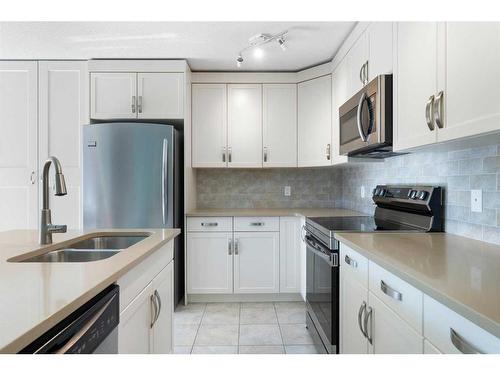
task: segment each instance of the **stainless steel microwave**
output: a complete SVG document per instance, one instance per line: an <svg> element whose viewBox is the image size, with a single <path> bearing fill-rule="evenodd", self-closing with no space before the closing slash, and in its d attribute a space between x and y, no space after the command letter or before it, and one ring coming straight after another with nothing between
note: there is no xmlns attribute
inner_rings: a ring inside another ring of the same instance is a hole
<svg viewBox="0 0 500 375"><path fill-rule="evenodd" d="M376 158L383 158L396 155L392 152L393 122L393 104L392 75L379 75L364 87L343 105L339 108L339 115L340 133L339 138L341 155L356 156Z"/></svg>

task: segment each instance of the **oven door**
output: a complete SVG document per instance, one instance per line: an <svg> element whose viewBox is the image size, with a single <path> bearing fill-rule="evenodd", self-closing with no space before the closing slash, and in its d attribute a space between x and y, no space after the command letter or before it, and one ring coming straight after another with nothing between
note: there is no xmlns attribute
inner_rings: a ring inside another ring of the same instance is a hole
<svg viewBox="0 0 500 375"><path fill-rule="evenodd" d="M332 252L312 236L306 234L305 241L307 247L306 268L306 298L307 310L323 344L327 351L334 354L338 352L339 298L339 279L338 256L338 252Z"/></svg>
<svg viewBox="0 0 500 375"><path fill-rule="evenodd" d="M383 78L378 76L343 105L339 108L339 114L340 134L339 138L341 155L346 155L377 144L382 143L381 136L379 118L380 109L379 100L379 81Z"/></svg>

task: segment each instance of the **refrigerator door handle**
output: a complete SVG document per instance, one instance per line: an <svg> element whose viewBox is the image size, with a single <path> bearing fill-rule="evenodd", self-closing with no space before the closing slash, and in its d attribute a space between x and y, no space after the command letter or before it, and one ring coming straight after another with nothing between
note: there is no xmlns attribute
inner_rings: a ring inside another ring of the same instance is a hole
<svg viewBox="0 0 500 375"><path fill-rule="evenodd" d="M168 197L167 198L168 184L168 140L164 138L163 142L162 165L162 215L163 225L166 225L167 217L166 218L167 213Z"/></svg>

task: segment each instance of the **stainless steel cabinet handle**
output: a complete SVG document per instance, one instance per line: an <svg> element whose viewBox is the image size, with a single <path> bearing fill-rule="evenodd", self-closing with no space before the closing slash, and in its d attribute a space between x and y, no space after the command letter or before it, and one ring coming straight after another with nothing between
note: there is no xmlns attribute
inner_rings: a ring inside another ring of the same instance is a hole
<svg viewBox="0 0 500 375"><path fill-rule="evenodd" d="M138 106L137 104L138 109L138 113L142 113L142 107L143 109L142 102L142 95L141 95L139 96L138 97Z"/></svg>
<svg viewBox="0 0 500 375"><path fill-rule="evenodd" d="M131 107L132 113L135 113L136 111L136 96L132 96L132 102Z"/></svg>
<svg viewBox="0 0 500 375"><path fill-rule="evenodd" d="M326 156L327 160L330 160L331 158L331 144L329 144L331 143L327 144L326 151Z"/></svg>
<svg viewBox="0 0 500 375"><path fill-rule="evenodd" d="M403 294L397 291L389 286L382 280L381 279L380 287L383 293L396 300L402 301L403 297Z"/></svg>
<svg viewBox="0 0 500 375"><path fill-rule="evenodd" d="M356 261L351 258L347 255L345 255L345 261L346 263L354 268L357 268L358 265Z"/></svg>
<svg viewBox="0 0 500 375"><path fill-rule="evenodd" d="M236 239L234 241L234 255L239 255L239 241L240 240Z"/></svg>
<svg viewBox="0 0 500 375"><path fill-rule="evenodd" d="M263 156L263 161L266 162L268 161L268 148L266 147L264 147Z"/></svg>
<svg viewBox="0 0 500 375"><path fill-rule="evenodd" d="M443 113L443 106L444 108L443 102L443 98L444 94L441 90L436 97L434 103L433 107L434 111L434 116L435 122L438 127L439 128L443 128L444 124Z"/></svg>
<svg viewBox="0 0 500 375"><path fill-rule="evenodd" d="M229 239L228 242L228 255L232 255L232 239Z"/></svg>
<svg viewBox="0 0 500 375"><path fill-rule="evenodd" d="M359 74L359 78L362 84L364 85L364 67L365 65L363 64L360 69Z"/></svg>
<svg viewBox="0 0 500 375"><path fill-rule="evenodd" d="M232 147L228 147L228 162L231 163L232 161Z"/></svg>
<svg viewBox="0 0 500 375"><path fill-rule="evenodd" d="M367 337L369 343L372 344L373 338L372 333L372 329L373 325L371 319L372 313L373 311L371 307L368 307L366 310L366 314L364 317L364 330L366 333L366 339ZM369 334L368 327L368 322L370 319L370 332Z"/></svg>
<svg viewBox="0 0 500 375"><path fill-rule="evenodd" d="M223 147L222 150L222 162L224 162L225 164L226 160L226 147Z"/></svg>
<svg viewBox="0 0 500 375"><path fill-rule="evenodd" d="M157 316L155 322L159 318L161 311L162 307L162 303L160 295L158 291L156 290L155 289L154 294L157 300L158 304L158 311Z"/></svg>
<svg viewBox="0 0 500 375"><path fill-rule="evenodd" d="M365 85L369 82L368 71L368 66L369 62L367 60L364 65L364 85Z"/></svg>
<svg viewBox="0 0 500 375"><path fill-rule="evenodd" d="M36 175L35 171L32 171L30 175L30 182L33 186L35 184L36 180Z"/></svg>
<svg viewBox="0 0 500 375"><path fill-rule="evenodd" d="M266 224L263 222L252 222L251 221L250 226L263 226Z"/></svg>
<svg viewBox="0 0 500 375"><path fill-rule="evenodd" d="M214 227L218 226L218 223L216 222L203 222L202 221L201 226L206 227Z"/></svg>
<svg viewBox="0 0 500 375"><path fill-rule="evenodd" d="M152 312L151 322L150 327L151 328L153 327L155 322L156 322L158 312L158 308L156 299L154 294L150 296L150 301L152 308L151 312Z"/></svg>
<svg viewBox="0 0 500 375"><path fill-rule="evenodd" d="M469 343L452 328L450 326L450 340L457 350L464 354L483 354L485 353L476 348L471 344Z"/></svg>
<svg viewBox="0 0 500 375"><path fill-rule="evenodd" d="M425 119L429 129L432 131L435 129L433 116L432 113L433 113L432 109L434 102L434 95L430 96L426 104L425 113Z"/></svg>
<svg viewBox="0 0 500 375"><path fill-rule="evenodd" d="M367 335L363 328L362 323L362 316L364 312L366 309L366 303L364 300L360 307L358 313L358 325L362 333L365 338L367 337Z"/></svg>

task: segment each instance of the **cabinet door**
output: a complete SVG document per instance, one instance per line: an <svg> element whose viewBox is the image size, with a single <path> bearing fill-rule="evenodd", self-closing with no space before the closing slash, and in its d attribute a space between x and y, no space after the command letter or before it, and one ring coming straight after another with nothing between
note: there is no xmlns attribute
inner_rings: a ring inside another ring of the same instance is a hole
<svg viewBox="0 0 500 375"><path fill-rule="evenodd" d="M138 86L137 109L137 117L141 119L184 119L184 73L137 73Z"/></svg>
<svg viewBox="0 0 500 375"><path fill-rule="evenodd" d="M0 127L1 131L0 142L0 206L4 214L0 216L0 230L36 228L38 215L37 178L37 63L30 61L0 61Z"/></svg>
<svg viewBox="0 0 500 375"><path fill-rule="evenodd" d="M351 97L363 87L363 81L365 78L362 71L363 66L368 60L368 37L365 31L359 38L349 51L347 57L349 68L350 73L349 86L349 98Z"/></svg>
<svg viewBox="0 0 500 375"><path fill-rule="evenodd" d="M151 332L152 314L153 311L151 298L153 290L151 282L123 311L120 315L120 322L118 328L118 353L123 354L145 354L152 353L153 343Z"/></svg>
<svg viewBox="0 0 500 375"><path fill-rule="evenodd" d="M346 58L336 68L332 75L332 150L332 164L338 164L347 162L347 156L340 155L340 131L339 108L349 99L348 92L349 72Z"/></svg>
<svg viewBox="0 0 500 375"><path fill-rule="evenodd" d="M443 28L444 40L439 46L446 50L446 55L444 71L445 77L445 87L444 94L446 118L444 128L438 130L438 141L444 141L499 130L500 116L500 101L498 97L498 87L500 87L500 22L447 22Z"/></svg>
<svg viewBox="0 0 500 375"><path fill-rule="evenodd" d="M368 326L368 330L372 339L372 343L369 350L375 354L423 354L423 337L421 336L394 312L369 291L369 305L372 309L371 326Z"/></svg>
<svg viewBox="0 0 500 375"><path fill-rule="evenodd" d="M301 219L297 217L280 217L279 247L280 279L280 293L296 293L300 292L301 272L300 261L301 263L301 254L300 254L303 244L301 237L301 232L302 228L301 223Z"/></svg>
<svg viewBox="0 0 500 375"><path fill-rule="evenodd" d="M297 84L265 84L263 90L263 167L297 167Z"/></svg>
<svg viewBox="0 0 500 375"><path fill-rule="evenodd" d="M258 84L241 84L236 85L228 85L228 167L240 167L253 168L262 167L262 85Z"/></svg>
<svg viewBox="0 0 500 375"><path fill-rule="evenodd" d="M235 243L234 252L234 293L279 293L279 233L275 232L234 232L234 239Z"/></svg>
<svg viewBox="0 0 500 375"><path fill-rule="evenodd" d="M159 306L158 318L156 320L152 328L153 342L153 353L158 354L168 354L172 352L173 344L173 281L174 283L173 276L173 260L154 278L152 282L153 294L157 299Z"/></svg>
<svg viewBox="0 0 500 375"><path fill-rule="evenodd" d="M82 148L81 141L82 126L89 123L88 114L88 84L87 61L40 61L39 66L39 150L40 172L45 160L50 156L56 156L61 163L65 177L67 192L66 196L56 197L51 194L49 198L52 209L52 219L54 223L65 224L72 229L82 228L81 173L82 162L81 153ZM54 183L52 177L48 184Z"/></svg>
<svg viewBox="0 0 500 375"><path fill-rule="evenodd" d="M394 151L430 144L436 141L436 130L430 130L426 122L425 115L426 105L429 97L437 93L437 22L399 22L397 26L397 60L394 79L394 103L396 110L394 134Z"/></svg>
<svg viewBox="0 0 500 375"><path fill-rule="evenodd" d="M331 156L329 152L331 146L332 114L332 98L331 75L321 77L307 81L298 84L298 167L317 166L331 165Z"/></svg>
<svg viewBox="0 0 500 375"><path fill-rule="evenodd" d="M379 75L384 74L390 74L393 70L393 22L374 22L370 24L368 31L369 45L368 80L370 81Z"/></svg>
<svg viewBox="0 0 500 375"><path fill-rule="evenodd" d="M364 287L353 277L342 272L343 263L341 269L341 289L340 293L341 303L340 307L341 311L340 313L341 321L340 325L341 337L341 353L346 354L368 354L368 342L361 330L358 320L358 316L363 305L368 305L368 289Z"/></svg>
<svg viewBox="0 0 500 375"><path fill-rule="evenodd" d="M194 168L199 167L227 167L227 105L226 84L192 84L192 165Z"/></svg>
<svg viewBox="0 0 500 375"><path fill-rule="evenodd" d="M208 233L187 233L187 292L193 294L220 293L233 293L233 273L232 238L232 233L219 232L219 233L212 232Z"/></svg>
<svg viewBox="0 0 500 375"><path fill-rule="evenodd" d="M91 118L96 119L125 119L137 117L137 91L136 89L137 73L91 73Z"/></svg>

